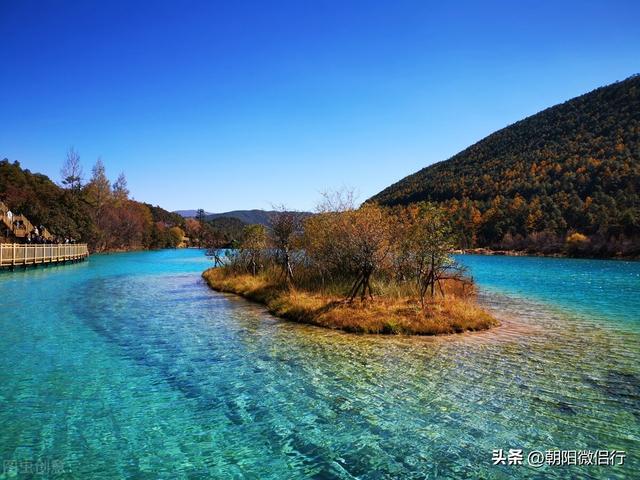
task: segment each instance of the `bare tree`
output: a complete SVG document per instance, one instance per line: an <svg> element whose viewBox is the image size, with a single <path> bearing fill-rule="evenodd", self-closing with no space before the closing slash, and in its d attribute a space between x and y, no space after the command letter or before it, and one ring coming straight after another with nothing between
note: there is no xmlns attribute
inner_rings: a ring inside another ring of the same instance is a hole
<svg viewBox="0 0 640 480"><path fill-rule="evenodd" d="M342 187L341 189L335 190L328 190L321 193L322 199L316 207L316 213L332 213L343 212L353 210L356 208L357 195L354 189L346 187Z"/></svg>
<svg viewBox="0 0 640 480"><path fill-rule="evenodd" d="M224 256L222 251L219 246L214 245L208 247L206 251L206 255L211 258L214 262L214 267L221 267L225 265L225 261L223 260Z"/></svg>
<svg viewBox="0 0 640 480"><path fill-rule="evenodd" d="M267 233L264 225L256 224L245 226L243 233L243 240L240 245L239 251L240 261L245 264L253 275L257 275L258 271L262 266L262 257L267 245Z"/></svg>
<svg viewBox="0 0 640 480"><path fill-rule="evenodd" d="M221 233L217 231L207 224L205 224L200 227L205 231L201 234L202 238L201 246L206 247L206 255L214 261L214 267L224 266L228 264L230 259L230 252L223 249L228 246L228 242Z"/></svg>
<svg viewBox="0 0 640 480"><path fill-rule="evenodd" d="M270 235L271 241L275 250L276 261L280 266L282 270L282 276L286 284L289 285L293 282L293 273L291 256L296 242L301 236L303 215L299 212L293 211L288 211L285 206L276 206L274 212L271 217L271 228Z"/></svg>
<svg viewBox="0 0 640 480"><path fill-rule="evenodd" d="M322 277L330 275L349 279L351 285L346 299L351 302L359 295L362 301L373 297L371 279L375 272L381 269L389 258L391 239L390 223L387 211L374 204L365 204L356 210L348 208L350 200L344 201L344 196L325 197L324 204L318 208L319 213L305 220L305 251L309 258L316 266Z"/></svg>
<svg viewBox="0 0 640 480"><path fill-rule="evenodd" d="M83 170L80 161L80 154L72 147L70 147L67 153L65 161L61 170L62 184L72 190L79 190L82 185Z"/></svg>
<svg viewBox="0 0 640 480"><path fill-rule="evenodd" d="M365 301L367 296L372 299L373 295L371 284L371 279L374 273L382 268L389 255L391 242L390 224L387 212L382 208L374 204L365 204L358 209L343 215L345 219L347 266L355 275L355 280L348 296L350 303L359 293L361 301Z"/></svg>

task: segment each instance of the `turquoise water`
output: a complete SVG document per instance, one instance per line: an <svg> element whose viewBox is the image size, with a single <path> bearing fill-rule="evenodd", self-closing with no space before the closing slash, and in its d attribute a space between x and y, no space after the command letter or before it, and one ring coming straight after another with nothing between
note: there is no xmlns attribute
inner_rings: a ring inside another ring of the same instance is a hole
<svg viewBox="0 0 640 480"><path fill-rule="evenodd" d="M488 332L433 338L358 336L279 321L255 304L208 290L198 275L209 264L199 250L182 250L93 256L86 263L0 274L0 458L4 461L0 478L75 478L366 478L640 478L640 294L640 263L504 257L463 257L482 287L481 301L498 313L503 325ZM570 467L492 466L492 450L501 448L586 450L616 449L628 452L624 467ZM24 473L38 461L45 465L45 475Z"/></svg>
<svg viewBox="0 0 640 480"><path fill-rule="evenodd" d="M607 323L613 321L624 323L626 328L636 329L640 328L640 261L610 261L560 258L462 255L456 258L468 268L470 272L486 291L505 292L512 296L540 301L562 307L574 314L579 314L586 318Z"/></svg>

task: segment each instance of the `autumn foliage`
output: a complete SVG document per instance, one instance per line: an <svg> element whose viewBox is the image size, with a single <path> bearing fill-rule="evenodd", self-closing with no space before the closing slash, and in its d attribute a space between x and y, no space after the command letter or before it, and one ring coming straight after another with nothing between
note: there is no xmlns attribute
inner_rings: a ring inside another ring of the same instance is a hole
<svg viewBox="0 0 640 480"><path fill-rule="evenodd" d="M204 277L214 289L236 293L265 304L276 315L303 322L356 332L436 334L488 328L497 322L475 304L475 286L450 256L454 238L448 220L442 210L430 204L391 209L368 203L356 209L349 201L325 202L319 206L317 213L302 220L297 228L292 228L291 212L276 213L273 223L276 227L287 225L285 236L279 228L266 229L262 226L247 227L243 241L228 255L226 265L205 272Z"/></svg>
<svg viewBox="0 0 640 480"><path fill-rule="evenodd" d="M640 76L636 75L625 80L599 89L543 111L496 132L447 160L427 167L380 192L370 200L385 206L404 205L424 201L437 202L448 212L458 236L458 246L462 248L487 247L545 253L564 253L595 256L640 256ZM588 237L589 242L578 249L565 241L575 231Z"/></svg>
<svg viewBox="0 0 640 480"><path fill-rule="evenodd" d="M21 168L19 162L0 161L0 198L16 213L22 213L35 224L42 224L58 238L88 243L91 251L104 251L176 247L179 243L176 227L181 230L184 220L179 216L153 206L130 199L125 176L121 173L112 184L105 173L105 167L101 159L97 159L88 179L84 178L79 155L75 150L70 149L62 171L62 186L57 185L44 175L32 173Z"/></svg>

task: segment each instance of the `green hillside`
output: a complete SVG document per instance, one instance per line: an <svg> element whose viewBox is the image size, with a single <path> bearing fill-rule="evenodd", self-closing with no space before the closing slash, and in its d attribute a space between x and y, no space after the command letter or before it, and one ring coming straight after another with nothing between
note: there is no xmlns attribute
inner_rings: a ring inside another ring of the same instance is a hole
<svg viewBox="0 0 640 480"><path fill-rule="evenodd" d="M233 217L227 217L221 216L207 221L208 224L216 234L222 245L227 246L232 246L236 242L240 241L243 237L244 229L248 224L237 218Z"/></svg>
<svg viewBox="0 0 640 480"><path fill-rule="evenodd" d="M484 246L546 252L566 251L592 255L637 255L640 250L640 77L636 75L623 81L604 87L545 110L496 132L447 160L427 167L387 188L369 200L390 206L426 201L440 202L448 208L460 234L460 242L463 247Z"/></svg>

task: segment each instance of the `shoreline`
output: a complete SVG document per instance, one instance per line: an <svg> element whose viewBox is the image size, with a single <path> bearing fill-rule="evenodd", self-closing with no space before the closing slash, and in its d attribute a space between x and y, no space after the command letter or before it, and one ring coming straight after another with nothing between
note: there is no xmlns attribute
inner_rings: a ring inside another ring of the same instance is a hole
<svg viewBox="0 0 640 480"><path fill-rule="evenodd" d="M352 333L361 334L424 336L437 336L486 331L502 324L499 320L477 303L475 299L458 297L451 295L430 304L426 313L422 311L417 303L407 298L397 299L378 297L372 302L361 303L357 301L350 303L345 302L343 298L333 297L303 290L286 289L279 285L272 284L258 276L254 277L248 274L228 275L219 268L209 268L202 273L202 277L211 289L220 292L233 294L266 307L270 314L284 320Z"/></svg>

